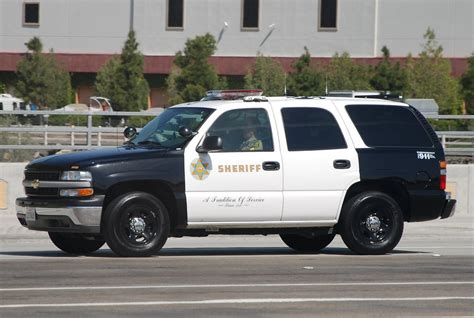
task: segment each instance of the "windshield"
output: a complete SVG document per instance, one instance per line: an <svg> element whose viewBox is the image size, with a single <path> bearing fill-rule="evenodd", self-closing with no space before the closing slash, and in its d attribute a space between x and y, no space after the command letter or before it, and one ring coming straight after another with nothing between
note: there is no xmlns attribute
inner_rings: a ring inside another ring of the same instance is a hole
<svg viewBox="0 0 474 318"><path fill-rule="evenodd" d="M168 148L181 148L187 139L179 134L179 129L182 127L186 127L195 132L204 122L214 110L207 108L200 108L181 107L177 108L169 108L163 112L145 126L136 137L129 141L135 145L156 145Z"/></svg>

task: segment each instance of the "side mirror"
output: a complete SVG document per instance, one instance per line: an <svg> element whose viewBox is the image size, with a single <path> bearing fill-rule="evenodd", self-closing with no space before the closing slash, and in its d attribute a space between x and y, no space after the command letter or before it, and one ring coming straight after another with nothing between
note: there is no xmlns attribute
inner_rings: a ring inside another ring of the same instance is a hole
<svg viewBox="0 0 474 318"><path fill-rule="evenodd" d="M198 147L197 152L202 153L221 150L223 149L223 142L221 137L217 136L207 136L200 147Z"/></svg>
<svg viewBox="0 0 474 318"><path fill-rule="evenodd" d="M136 136L137 135L137 131L135 127L128 127L124 129L123 134L125 138L129 140Z"/></svg>
<svg viewBox="0 0 474 318"><path fill-rule="evenodd" d="M193 135L193 131L187 127L185 126L181 126L178 130L178 132L182 137L187 138Z"/></svg>

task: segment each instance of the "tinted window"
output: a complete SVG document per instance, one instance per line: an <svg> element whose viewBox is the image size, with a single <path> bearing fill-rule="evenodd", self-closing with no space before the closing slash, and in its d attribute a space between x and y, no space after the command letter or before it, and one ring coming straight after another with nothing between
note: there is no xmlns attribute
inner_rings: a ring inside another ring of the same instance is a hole
<svg viewBox="0 0 474 318"><path fill-rule="evenodd" d="M431 147L432 143L425 130L411 111L406 107L371 105L350 105L345 107L349 115L367 146L376 147L381 147L385 146L390 147Z"/></svg>
<svg viewBox="0 0 474 318"><path fill-rule="evenodd" d="M333 29L337 27L337 0L320 0L320 28L329 28Z"/></svg>
<svg viewBox="0 0 474 318"><path fill-rule="evenodd" d="M258 28L259 12L259 0L243 0L243 22L242 24L243 28Z"/></svg>
<svg viewBox="0 0 474 318"><path fill-rule="evenodd" d="M39 24L39 3L24 3L24 24Z"/></svg>
<svg viewBox="0 0 474 318"><path fill-rule="evenodd" d="M209 136L218 136L222 138L223 142L223 151L233 152L252 151L273 151L273 145L272 132L267 113L264 109L239 109L226 112L219 117L212 125L207 134Z"/></svg>
<svg viewBox="0 0 474 318"><path fill-rule="evenodd" d="M339 126L333 115L329 112L323 109L317 108L283 108L282 111L283 122L287 141L288 151L318 150L347 148L347 146Z"/></svg>
<svg viewBox="0 0 474 318"><path fill-rule="evenodd" d="M168 27L173 28L182 28L183 26L183 1L185 0L168 0Z"/></svg>

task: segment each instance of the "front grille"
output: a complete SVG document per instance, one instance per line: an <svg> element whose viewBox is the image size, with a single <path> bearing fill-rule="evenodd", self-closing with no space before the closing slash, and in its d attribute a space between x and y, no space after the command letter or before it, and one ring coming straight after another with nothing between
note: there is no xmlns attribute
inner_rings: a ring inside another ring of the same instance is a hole
<svg viewBox="0 0 474 318"><path fill-rule="evenodd" d="M43 172L29 171L25 171L25 180L33 180L37 179L41 181L54 181L59 180L60 176L60 172L50 171L52 172Z"/></svg>
<svg viewBox="0 0 474 318"><path fill-rule="evenodd" d="M26 195L31 196L57 196L58 194L58 189L56 188L41 188L35 189L31 187L25 187L25 191Z"/></svg>
<svg viewBox="0 0 474 318"><path fill-rule="evenodd" d="M32 180L47 181L58 181L61 175L61 171L31 171L25 170L25 180L32 181ZM36 196L51 197L55 197L59 196L59 188L41 188L25 187L25 192L27 196Z"/></svg>

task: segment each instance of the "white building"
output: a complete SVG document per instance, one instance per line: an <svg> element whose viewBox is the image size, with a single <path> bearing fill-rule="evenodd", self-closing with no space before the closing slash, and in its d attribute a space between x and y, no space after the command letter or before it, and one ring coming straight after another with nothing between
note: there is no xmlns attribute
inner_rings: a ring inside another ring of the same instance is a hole
<svg viewBox="0 0 474 318"><path fill-rule="evenodd" d="M465 68L467 58L474 50L474 0L468 0L0 0L0 72L14 72L18 60L26 49L24 43L34 36L40 37L46 50L53 49L73 73L95 73L112 54L119 53L130 27L136 31L141 50L145 56L145 73L168 75L175 52L181 50L188 38L208 32L214 35L218 41L218 49L212 61L217 67L219 74L244 76L257 52L280 59L285 68L289 69L294 59L302 54L304 45L308 48L314 58L328 58L336 52L347 51L353 57L373 63L381 56L381 48L385 45L389 48L393 57L405 57L409 53L416 55L421 49L424 34L429 26L434 29L438 40L443 46L445 56L451 59L454 73L459 75ZM153 105L161 104L156 97Z"/></svg>

